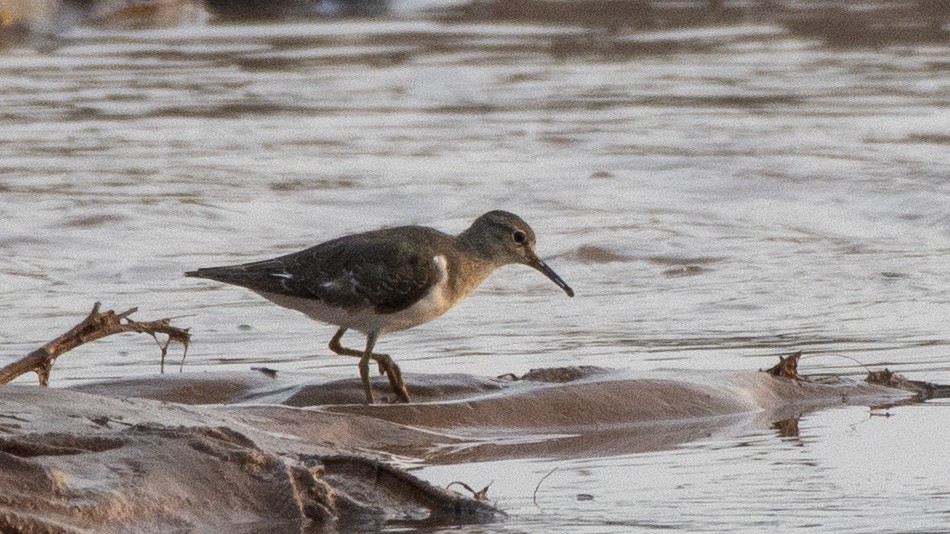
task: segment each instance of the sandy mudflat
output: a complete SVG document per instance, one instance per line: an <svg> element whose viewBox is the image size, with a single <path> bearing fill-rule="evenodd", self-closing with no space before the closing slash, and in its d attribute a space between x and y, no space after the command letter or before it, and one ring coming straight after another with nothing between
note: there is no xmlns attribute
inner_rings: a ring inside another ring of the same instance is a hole
<svg viewBox="0 0 950 534"><path fill-rule="evenodd" d="M626 379L604 369L568 369L536 371L516 381L457 375L408 376L416 402L409 405L355 405L361 392L354 380L309 384L254 373L171 375L117 381L66 389L6 385L0 390L0 530L50 532L121 532L176 528L234 532L255 531L266 525L270 531L337 530L358 526L375 528L393 521L409 525L437 525L502 520L505 514L486 504L432 486L387 462L396 457L434 464L507 458L599 456L661 449L748 424L766 425L809 410L844 404L876 404L901 400L907 393L857 382L797 383L759 373L724 376L713 385L676 381Z"/></svg>

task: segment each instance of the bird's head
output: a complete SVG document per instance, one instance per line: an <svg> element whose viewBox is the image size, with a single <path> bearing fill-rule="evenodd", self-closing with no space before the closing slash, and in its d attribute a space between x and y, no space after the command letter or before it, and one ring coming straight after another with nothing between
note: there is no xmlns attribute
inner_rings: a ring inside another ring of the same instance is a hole
<svg viewBox="0 0 950 534"><path fill-rule="evenodd" d="M574 291L544 262L538 257L535 250L536 236L531 227L517 215L506 211L497 210L488 212L476 219L470 227L461 236L479 249L499 265L514 264L524 264L539 271L564 290L568 296L573 297Z"/></svg>

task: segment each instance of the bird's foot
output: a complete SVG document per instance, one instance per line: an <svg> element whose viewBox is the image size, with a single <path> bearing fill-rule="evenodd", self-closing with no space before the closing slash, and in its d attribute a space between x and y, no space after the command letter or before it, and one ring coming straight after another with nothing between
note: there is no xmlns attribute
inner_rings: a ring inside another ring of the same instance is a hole
<svg viewBox="0 0 950 534"><path fill-rule="evenodd" d="M395 364L389 355L385 354L373 353L372 357L373 357L376 362L378 366L378 371L380 375L386 374L391 366Z"/></svg>
<svg viewBox="0 0 950 534"><path fill-rule="evenodd" d="M375 355L380 370L380 374L385 374L388 378L393 391L400 401L406 403L410 402L409 396L404 382L401 375L401 371L398 365L387 355L383 354Z"/></svg>

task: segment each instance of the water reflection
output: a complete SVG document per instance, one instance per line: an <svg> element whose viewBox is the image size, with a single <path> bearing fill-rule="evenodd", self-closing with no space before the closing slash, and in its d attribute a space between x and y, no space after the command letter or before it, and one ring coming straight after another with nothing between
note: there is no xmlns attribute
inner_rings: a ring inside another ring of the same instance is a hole
<svg viewBox="0 0 950 534"><path fill-rule="evenodd" d="M612 461L594 460L522 463L508 462L473 464L465 471L444 467L428 467L422 473L438 483L451 477L463 477L477 486L494 479L493 495L512 515L504 524L461 530L465 532L511 532L528 531L577 532L624 532L659 529L692 532L726 532L805 528L823 532L905 532L928 531L950 516L939 496L946 495L944 465L931 465L900 454L909 435L929 434L940 424L929 415L910 408L899 408L892 418L869 417L867 408L849 408L815 413L801 419L800 437L778 439L767 431L697 442L675 450L632 456ZM921 455L928 458L940 448L939 440L927 440L916 444ZM531 497L539 480L556 468L538 489L536 507ZM577 493L591 494L592 500L577 500Z"/></svg>
<svg viewBox="0 0 950 534"><path fill-rule="evenodd" d="M772 428L776 430L778 435L783 438L799 438L799 422L801 415L778 421L772 423Z"/></svg>

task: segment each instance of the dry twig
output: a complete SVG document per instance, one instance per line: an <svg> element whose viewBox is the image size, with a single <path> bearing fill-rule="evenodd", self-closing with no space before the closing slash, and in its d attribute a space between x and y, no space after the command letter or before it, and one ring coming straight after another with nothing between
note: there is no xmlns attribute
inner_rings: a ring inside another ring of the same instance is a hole
<svg viewBox="0 0 950 534"><path fill-rule="evenodd" d="M488 489L490 488L494 481L491 482L481 490L477 491L467 484L463 482L459 481L454 481L449 484L445 487L448 491L453 485L459 485L468 491L472 493L474 499L478 501L488 501Z"/></svg>
<svg viewBox="0 0 950 534"><path fill-rule="evenodd" d="M164 373L164 363L168 347L173 340L184 345L183 363L190 339L189 330L170 326L170 318L141 322L132 320L128 317L137 311L137 307L118 314L111 310L100 312L101 302L96 302L88 316L81 322L64 334L56 338L22 358L0 369L0 384L6 383L21 375L32 371L37 373L40 385L48 385L50 371L56 358L77 346L114 334L130 332L145 333L151 335L157 342L161 351L160 371ZM163 333L168 338L163 342L156 336Z"/></svg>
<svg viewBox="0 0 950 534"><path fill-rule="evenodd" d="M540 487L542 483L556 471L559 467L555 467L540 479L534 490L533 495L533 502L535 506L539 507L537 501L537 494Z"/></svg>

